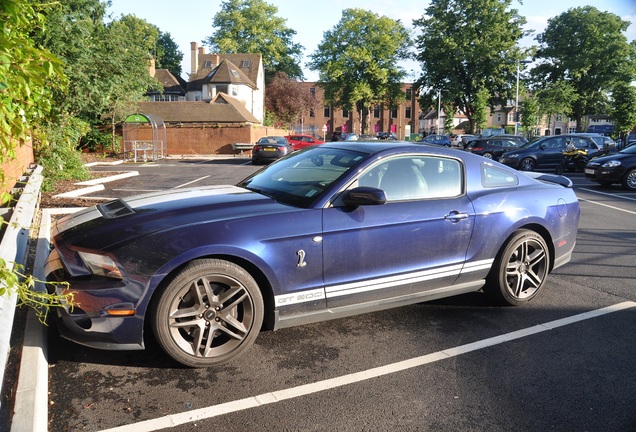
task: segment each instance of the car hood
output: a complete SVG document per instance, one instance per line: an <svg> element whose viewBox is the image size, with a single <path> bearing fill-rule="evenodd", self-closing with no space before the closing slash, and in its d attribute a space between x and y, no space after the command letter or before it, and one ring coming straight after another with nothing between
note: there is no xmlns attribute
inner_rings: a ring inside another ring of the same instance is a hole
<svg viewBox="0 0 636 432"><path fill-rule="evenodd" d="M607 161L616 160L620 161L621 160L630 158L634 158L636 156L633 154L628 154L618 153L616 154L596 157L590 160L590 163L596 163L601 164L607 162Z"/></svg>
<svg viewBox="0 0 636 432"><path fill-rule="evenodd" d="M53 235L55 243L63 242L78 249L84 248L92 250L108 250L137 238L180 227L225 220L254 217L270 213L295 211L293 207L277 203L269 197L234 186L214 186L209 187L167 191L119 199L83 210L60 219L54 226Z"/></svg>

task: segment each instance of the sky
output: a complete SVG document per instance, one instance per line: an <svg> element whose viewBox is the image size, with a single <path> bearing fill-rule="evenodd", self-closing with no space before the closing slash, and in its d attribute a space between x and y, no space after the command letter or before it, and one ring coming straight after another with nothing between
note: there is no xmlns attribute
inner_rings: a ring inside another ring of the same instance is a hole
<svg viewBox="0 0 636 432"><path fill-rule="evenodd" d="M421 18L431 1L413 0L323 0L311 7L301 6L308 4L297 0L266 0L267 4L272 4L278 8L277 16L286 19L286 26L296 31L294 42L303 45L305 58L302 65L306 81L317 81L318 74L304 67L309 55L315 51L323 38L323 33L334 28L342 17L342 10L349 8L360 8L401 21L409 30L413 30L412 20ZM197 42L199 46L203 46L203 40L212 35L214 30L212 26L213 18L221 9L221 0L187 0L178 4L173 0L111 0L112 6L106 11L115 18L123 14L133 14L156 26L164 33L169 33L184 55L182 63L182 77L187 80L190 69L190 42ZM545 28L549 19L555 17L572 8L591 5L602 11L611 12L632 23L625 34L629 42L636 39L636 0L604 0L601 7L598 0L513 0L511 6L527 19L526 30L534 30L535 35L541 33ZM400 64L415 79L420 75L419 64L413 60ZM528 46L536 43L532 37L521 40L521 45Z"/></svg>

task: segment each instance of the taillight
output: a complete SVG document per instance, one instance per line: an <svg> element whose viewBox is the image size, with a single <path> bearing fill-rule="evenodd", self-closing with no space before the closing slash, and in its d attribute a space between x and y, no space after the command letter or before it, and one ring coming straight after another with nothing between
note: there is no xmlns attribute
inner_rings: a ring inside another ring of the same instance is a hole
<svg viewBox="0 0 636 432"><path fill-rule="evenodd" d="M281 152L285 153L287 149L285 146L278 146L277 150Z"/></svg>
<svg viewBox="0 0 636 432"><path fill-rule="evenodd" d="M258 151L262 150L261 146L257 145L253 146L252 152L253 151Z"/></svg>
<svg viewBox="0 0 636 432"><path fill-rule="evenodd" d="M484 149L485 148L479 147L474 147L470 150L476 151L480 151Z"/></svg>

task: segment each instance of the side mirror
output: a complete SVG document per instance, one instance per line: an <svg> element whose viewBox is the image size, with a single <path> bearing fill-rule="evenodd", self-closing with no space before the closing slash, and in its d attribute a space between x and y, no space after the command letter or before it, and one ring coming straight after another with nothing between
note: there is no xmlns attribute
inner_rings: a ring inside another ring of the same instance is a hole
<svg viewBox="0 0 636 432"><path fill-rule="evenodd" d="M385 192L383 190L371 187L358 187L346 192L342 198L342 203L347 206L352 207L356 207L366 205L381 205L385 204L387 200Z"/></svg>

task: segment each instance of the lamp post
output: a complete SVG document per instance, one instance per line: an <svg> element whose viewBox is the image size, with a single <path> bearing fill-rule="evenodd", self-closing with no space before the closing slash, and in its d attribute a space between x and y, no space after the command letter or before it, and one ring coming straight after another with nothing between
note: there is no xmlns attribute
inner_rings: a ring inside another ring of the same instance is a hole
<svg viewBox="0 0 636 432"><path fill-rule="evenodd" d="M521 61L517 61L516 87L515 111L514 119L515 121L515 135L517 135L519 121L518 123L519 117L518 106L519 92L519 88L520 68L520 64L526 64L531 63L531 61L525 60Z"/></svg>
<svg viewBox="0 0 636 432"><path fill-rule="evenodd" d="M437 134L440 134L440 122L441 116L440 118L441 104L441 89L438 89L437 94L438 101L437 120Z"/></svg>

